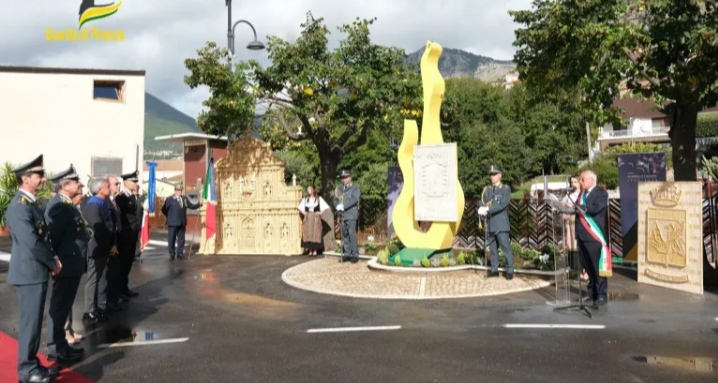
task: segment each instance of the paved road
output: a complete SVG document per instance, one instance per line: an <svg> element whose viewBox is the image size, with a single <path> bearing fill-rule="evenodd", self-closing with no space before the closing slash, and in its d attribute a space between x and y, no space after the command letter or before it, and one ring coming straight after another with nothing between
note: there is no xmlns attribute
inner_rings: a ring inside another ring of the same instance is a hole
<svg viewBox="0 0 718 383"><path fill-rule="evenodd" d="M645 356L718 358L718 296L711 292L700 298L637 284L620 274L610 281L615 300L590 320L577 313L556 313L549 304L551 289L496 297L442 301L385 301L337 297L296 290L282 283L280 275L287 268L308 260L303 257L250 256L232 257L194 257L188 261L169 262L164 248L157 246L145 254L143 264L135 264L130 281L140 294L103 325L85 328L87 357L72 368L81 374L100 382L559 382L716 382L718 374L645 363ZM0 330L16 337L17 303L12 286L0 284ZM600 325L606 328L510 328L518 324ZM313 330L367 326L394 326L382 330L346 332L307 332ZM75 305L75 316L81 315L81 305ZM4 281L6 271L0 271L0 281ZM179 343L155 344L159 341Z"/></svg>

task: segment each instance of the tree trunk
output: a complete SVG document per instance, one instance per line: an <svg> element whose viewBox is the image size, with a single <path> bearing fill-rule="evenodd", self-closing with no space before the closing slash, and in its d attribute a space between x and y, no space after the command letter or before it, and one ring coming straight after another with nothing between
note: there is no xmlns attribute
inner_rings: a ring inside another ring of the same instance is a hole
<svg viewBox="0 0 718 383"><path fill-rule="evenodd" d="M334 210L333 202L337 171L337 168L341 159L341 156L333 153L328 149L317 147L318 151L321 173L321 177L320 194Z"/></svg>
<svg viewBox="0 0 718 383"><path fill-rule="evenodd" d="M671 140L674 171L674 181L696 181L696 166L697 162L696 143L696 133L697 115L700 107L697 101L677 101L672 112L672 122L669 134Z"/></svg>

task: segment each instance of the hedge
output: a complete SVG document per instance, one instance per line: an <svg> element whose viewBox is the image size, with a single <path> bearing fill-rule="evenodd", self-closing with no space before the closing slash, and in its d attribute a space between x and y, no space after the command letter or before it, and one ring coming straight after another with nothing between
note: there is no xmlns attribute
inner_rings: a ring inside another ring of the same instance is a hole
<svg viewBox="0 0 718 383"><path fill-rule="evenodd" d="M696 137L718 137L718 113L699 114L696 127Z"/></svg>

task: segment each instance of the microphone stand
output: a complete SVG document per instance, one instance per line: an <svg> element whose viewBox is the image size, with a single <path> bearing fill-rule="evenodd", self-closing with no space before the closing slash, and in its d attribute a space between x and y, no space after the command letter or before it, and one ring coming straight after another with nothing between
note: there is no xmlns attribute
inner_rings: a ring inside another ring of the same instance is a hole
<svg viewBox="0 0 718 383"><path fill-rule="evenodd" d="M592 314L584 304L580 269L577 273L578 289L578 304L577 304L554 308L555 311L570 310L576 309L580 312L583 312L588 318L592 318ZM577 212L579 208L577 202L571 199L570 194L567 194L568 199L573 203L574 211L575 214L581 214Z"/></svg>

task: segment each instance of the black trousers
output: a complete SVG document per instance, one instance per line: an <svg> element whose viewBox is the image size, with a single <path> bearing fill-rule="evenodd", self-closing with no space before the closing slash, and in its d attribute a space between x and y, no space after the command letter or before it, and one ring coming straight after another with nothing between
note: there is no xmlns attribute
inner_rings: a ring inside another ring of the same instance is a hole
<svg viewBox="0 0 718 383"><path fill-rule="evenodd" d="M607 297L607 278L599 276L599 262L601 250L601 243L594 241L583 241L579 239L578 242L579 252L581 256L581 262L589 277L589 282L587 285L587 289L589 296L594 300Z"/></svg>
<svg viewBox="0 0 718 383"><path fill-rule="evenodd" d="M180 226L168 226L168 246L170 257L174 258L176 254L178 256L183 256L184 247L185 243L185 237L186 225ZM176 243L176 249L175 246L175 241Z"/></svg>
<svg viewBox="0 0 718 383"><path fill-rule="evenodd" d="M85 312L88 313L95 312L98 308L100 303L107 301L106 292L106 288L102 287L103 282L106 278L108 258L88 258L87 277L85 285L85 292L84 296L85 302Z"/></svg>
<svg viewBox="0 0 718 383"><path fill-rule="evenodd" d="M16 286L16 292L18 296L20 313L19 317L18 340L18 371L19 379L23 380L34 374L38 373L40 362L37 356L41 340L42 324L48 284L46 281L42 283Z"/></svg>
<svg viewBox="0 0 718 383"><path fill-rule="evenodd" d="M129 289L129 275L134 262L135 254L137 246L137 232L128 230L122 232L120 244L118 250L118 257L120 273L119 274L119 288L118 292L121 294L126 293Z"/></svg>
<svg viewBox="0 0 718 383"><path fill-rule="evenodd" d="M99 304L117 304L119 301L120 273L121 273L118 255L114 255L107 258L106 270L103 274L100 283L99 288L102 292L98 295L107 299L105 300L99 300Z"/></svg>
<svg viewBox="0 0 718 383"><path fill-rule="evenodd" d="M57 278L52 281L52 287L50 303L47 319L47 342L48 354L55 355L58 350L62 350L69 347L65 335L65 325L72 308L80 282L81 277L64 277L62 278Z"/></svg>

